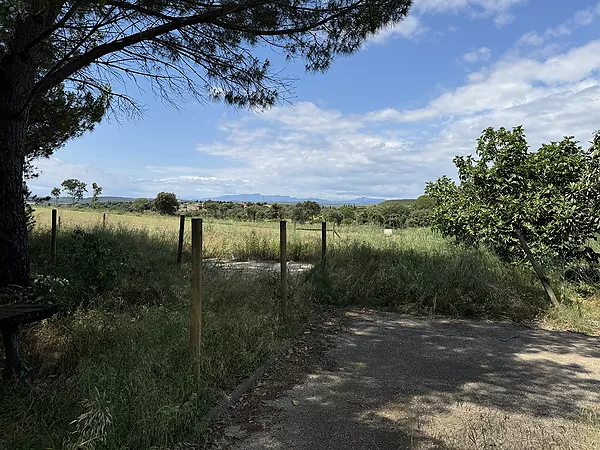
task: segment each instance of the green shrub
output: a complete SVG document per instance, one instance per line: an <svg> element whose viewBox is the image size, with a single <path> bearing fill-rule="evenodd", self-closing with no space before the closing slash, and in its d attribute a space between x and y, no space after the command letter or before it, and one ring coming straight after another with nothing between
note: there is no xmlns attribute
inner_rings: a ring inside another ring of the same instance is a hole
<svg viewBox="0 0 600 450"><path fill-rule="evenodd" d="M159 192L154 201L154 206L160 214L170 215L174 215L177 211L179 203L178 202L175 193Z"/></svg>
<svg viewBox="0 0 600 450"><path fill-rule="evenodd" d="M591 148L586 150L572 137L566 137L561 141L542 145L536 152L530 152L522 126L512 130L487 128L477 142L477 159L472 156L457 156L454 160L460 180L459 186L445 176L427 185L426 192L436 203L431 225L442 233L468 245L484 245L492 249L505 260L519 260L524 256L515 232L521 232L534 253L553 264L557 260L569 262L583 260L598 262L600 256L590 244L600 234L600 132L595 133Z"/></svg>

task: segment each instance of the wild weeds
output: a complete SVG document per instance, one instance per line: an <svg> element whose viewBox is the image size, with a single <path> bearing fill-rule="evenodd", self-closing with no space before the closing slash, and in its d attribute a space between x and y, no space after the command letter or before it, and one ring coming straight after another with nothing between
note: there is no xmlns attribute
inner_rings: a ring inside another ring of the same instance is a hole
<svg viewBox="0 0 600 450"><path fill-rule="evenodd" d="M277 274L208 268L204 271L203 334L200 383L192 375L192 358L188 343L190 283L190 262L187 256L181 268L175 265L176 247L168 237L132 229L95 226L83 230L63 228L59 235L59 253L56 266L51 265L46 253L46 234L33 233L32 245L37 282L30 297L32 301L51 301L61 306L62 313L50 320L24 328L23 348L28 360L33 387L18 384L0 386L0 448L172 448L186 439L198 439L203 429L202 415L282 345L313 313L311 287L297 277L290 276L289 297L289 322L283 326L278 319L279 285ZM75 256L78 246L86 258Z"/></svg>
<svg viewBox="0 0 600 450"><path fill-rule="evenodd" d="M380 228L369 226L344 226L334 236L330 233L326 263L320 262L320 233L288 228L288 258L318 263L309 274L290 275L288 290L290 321L283 325L278 318L280 290L278 273L231 270L205 265L204 280L201 382L194 381L188 340L191 259L188 231L182 267L176 267L177 220L163 217L109 216L105 227L93 213L60 212L66 215L58 235L57 264L51 264L49 230L40 225L31 235L34 282L31 289L18 293L19 301L51 302L61 306L61 315L23 330L24 349L31 371L32 385L0 385L0 448L175 448L184 441L199 439L203 431L202 415L278 348L318 310L317 303L382 307L404 312L518 320L544 318L556 326L594 332L600 328L597 304L566 301L574 293L560 285L565 310L550 310L542 290L530 269L506 265L486 251L460 248L427 229L398 230L387 238ZM266 228L206 221L204 257L277 260L279 248L278 223L260 224ZM15 293L0 293L0 300L14 298Z"/></svg>
<svg viewBox="0 0 600 450"><path fill-rule="evenodd" d="M310 276L317 290L317 297L338 305L360 305L390 308L400 311L422 314L439 314L463 317L480 317L519 320L532 320L546 306L543 292L536 284L530 273L516 268L504 266L490 254L469 249L451 248L448 244L429 251L420 251L409 246L403 247L393 241L379 248L366 243L353 243L330 253L326 264L317 266Z"/></svg>

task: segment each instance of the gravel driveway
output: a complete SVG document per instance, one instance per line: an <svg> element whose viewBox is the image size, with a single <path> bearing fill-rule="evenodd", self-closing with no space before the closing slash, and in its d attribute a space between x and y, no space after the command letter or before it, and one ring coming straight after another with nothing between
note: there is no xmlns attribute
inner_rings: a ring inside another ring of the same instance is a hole
<svg viewBox="0 0 600 450"><path fill-rule="evenodd" d="M311 339L302 338L292 352L302 356L281 358L269 376L258 385L232 413L225 427L220 446L231 449L367 450L392 449L600 449L600 339L574 333L534 329L505 323L412 318L395 314L370 311L353 311L344 314L345 327L334 332L325 331ZM329 341L325 349L321 344L323 340Z"/></svg>

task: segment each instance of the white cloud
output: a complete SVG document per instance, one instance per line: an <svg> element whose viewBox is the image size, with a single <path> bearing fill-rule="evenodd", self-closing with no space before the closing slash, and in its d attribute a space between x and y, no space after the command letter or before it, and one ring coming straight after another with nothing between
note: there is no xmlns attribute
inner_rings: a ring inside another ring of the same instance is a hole
<svg viewBox="0 0 600 450"><path fill-rule="evenodd" d="M513 7L527 3L527 0L415 0L414 8L421 13L444 13L451 12L458 13L466 10L475 18L483 17L485 18L492 17L496 25L500 27L510 23L514 18L510 11Z"/></svg>
<svg viewBox="0 0 600 450"><path fill-rule="evenodd" d="M507 11L511 8L516 5L527 3L527 0L415 0L414 6L417 10L429 12L433 11L438 13L451 11L458 12L466 8L471 8L478 9L484 12L489 13Z"/></svg>
<svg viewBox="0 0 600 450"><path fill-rule="evenodd" d="M576 12L573 18L573 23L579 26L585 26L591 24L596 18L600 13L600 2L596 8L590 8L582 10Z"/></svg>
<svg viewBox="0 0 600 450"><path fill-rule="evenodd" d="M392 26L383 29L369 40L370 43L382 43L395 37L399 37L411 39L425 32L426 28L422 24L418 16L411 14L401 21Z"/></svg>
<svg viewBox="0 0 600 450"><path fill-rule="evenodd" d="M470 82L450 92L446 92L433 100L424 108L402 111L387 110L370 114L370 120L394 120L402 122L411 122L478 113L496 109L502 109L527 103L561 91L581 81L588 80L600 69L600 61L597 57L600 52L600 40L573 49L566 53L550 57L543 61L527 58L500 61L490 69L484 69L469 76Z"/></svg>
<svg viewBox="0 0 600 450"><path fill-rule="evenodd" d="M572 35L571 34L573 29L589 25L595 21L600 15L600 1L597 5L585 9L576 11L572 16L557 26L548 28L543 33L529 32L522 36L517 43L518 46L539 46L545 43L546 41Z"/></svg>
<svg viewBox="0 0 600 450"><path fill-rule="evenodd" d="M595 85L587 88L567 90L521 105L460 118L446 124L437 137L426 143L423 147L424 151L449 158L455 155L475 154L475 141L484 129L490 126L497 128L502 126L509 128L520 125L524 125L528 143L532 149L537 149L543 143L560 140L565 136L574 136L581 141L583 146L587 146L594 130L598 128L597 118L600 114L600 85ZM444 173L451 176L455 174L454 167Z"/></svg>
<svg viewBox="0 0 600 450"><path fill-rule="evenodd" d="M226 171L234 178L246 177L252 180L261 192L275 189L296 195L313 195L334 198L342 196L374 195L383 196L408 195L407 173L423 165L410 150L409 141L384 131L376 132L366 129L364 117L348 116L336 110L323 110L311 103L303 102L297 105L275 108L267 114L256 114L248 115L238 121L236 126L228 128L223 140L197 146L199 151L244 162L246 166ZM244 138L256 128L264 129L264 122L271 122L268 135L249 140Z"/></svg>
<svg viewBox="0 0 600 450"><path fill-rule="evenodd" d="M481 47L481 48L463 55L464 60L469 63L474 63L480 61L488 61L491 56L491 50L486 47Z"/></svg>
<svg viewBox="0 0 600 450"><path fill-rule="evenodd" d="M521 37L517 43L517 45L522 46L537 46L542 45L545 41L544 37L540 35L536 32L528 32Z"/></svg>
<svg viewBox="0 0 600 450"><path fill-rule="evenodd" d="M284 127L292 127L297 131L309 131L312 133L329 133L333 131L354 131L360 127L360 123L355 119L343 115L340 111L332 110L324 110L319 108L311 102L301 102L293 106L275 108L264 112L260 115L266 120ZM252 135L256 135L254 129Z"/></svg>
<svg viewBox="0 0 600 450"><path fill-rule="evenodd" d="M452 13L456 14L465 12L473 18L492 18L497 27L501 27L513 21L514 17L510 12L513 7L527 3L528 0L415 0L411 13L402 21L394 25L384 29L370 39L369 42L376 44L385 42L396 37L400 37L409 39L413 39L429 31L421 18L428 15L447 13Z"/></svg>
<svg viewBox="0 0 600 450"><path fill-rule="evenodd" d="M586 145L594 130L600 127L597 119L600 115L600 61L596 56L600 51L600 41L593 41L563 53L541 59L508 57L492 66L470 75L464 85L439 96L420 109L400 111L392 109L371 112L364 117L369 121L379 123L393 122L400 123L412 122L441 128L438 135L421 143L421 150L432 162L432 167L443 168L438 159L449 158L453 155L474 153L475 140L486 126L511 127L524 124L530 145L535 149L544 142L559 140L566 135L573 135Z"/></svg>

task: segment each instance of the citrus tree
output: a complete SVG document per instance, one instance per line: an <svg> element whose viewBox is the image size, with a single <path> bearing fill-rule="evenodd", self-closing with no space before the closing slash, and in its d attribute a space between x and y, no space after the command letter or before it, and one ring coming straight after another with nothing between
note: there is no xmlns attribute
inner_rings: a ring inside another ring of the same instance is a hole
<svg viewBox="0 0 600 450"><path fill-rule="evenodd" d="M431 225L446 236L451 236L466 244L488 246L506 260L523 256L516 233L520 231L536 255L570 261L580 259L598 261L598 255L589 245L590 241L596 239L600 230L600 133L596 131L591 147L585 149L572 137L565 137L562 141L544 144L535 152L530 152L522 126L512 130L487 128L477 142L476 156L458 156L453 160L458 170L459 185L446 176L426 185L426 193L435 201Z"/></svg>

